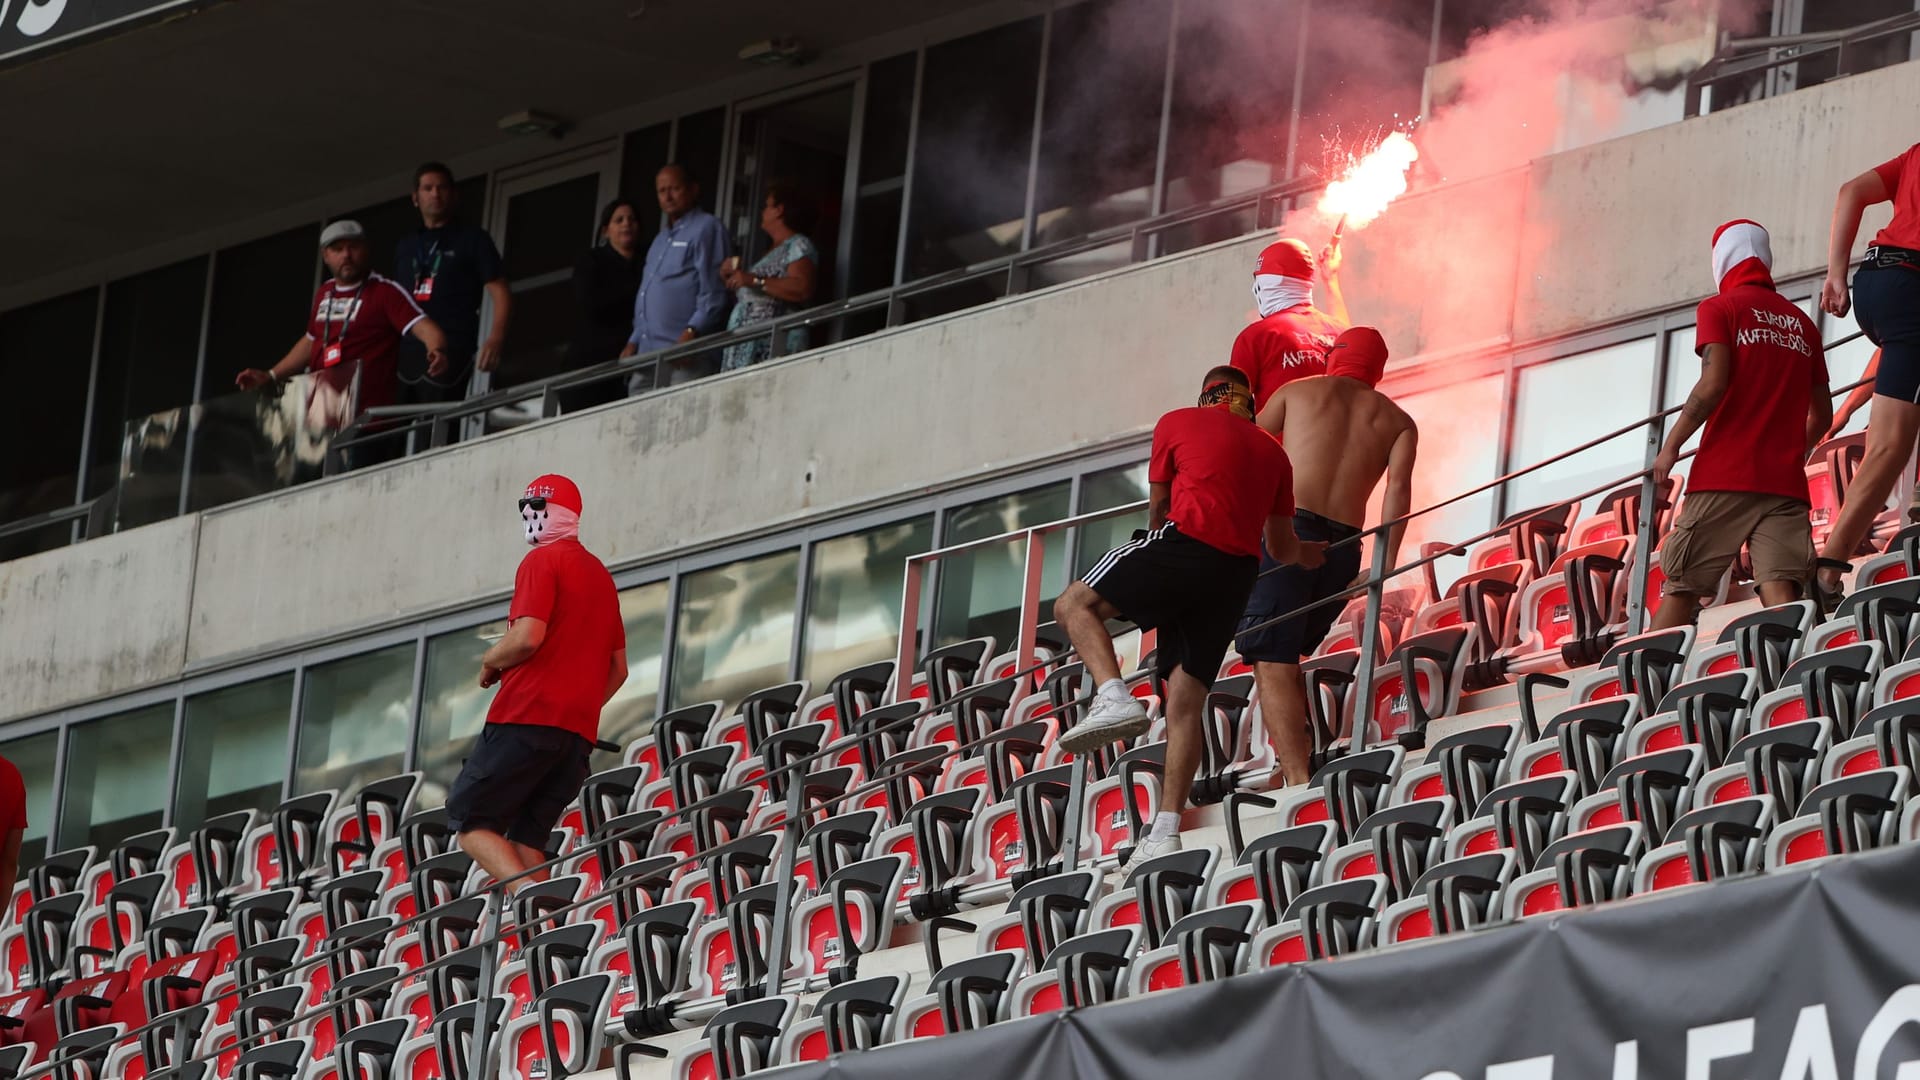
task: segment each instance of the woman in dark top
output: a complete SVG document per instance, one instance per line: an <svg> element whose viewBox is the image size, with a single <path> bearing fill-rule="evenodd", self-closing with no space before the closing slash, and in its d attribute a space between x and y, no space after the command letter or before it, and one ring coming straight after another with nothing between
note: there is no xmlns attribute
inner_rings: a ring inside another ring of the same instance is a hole
<svg viewBox="0 0 1920 1080"><path fill-rule="evenodd" d="M578 259L573 276L577 305L576 328L568 349L565 370L572 371L617 359L631 333L634 302L640 283L642 264L637 244L641 224L635 203L620 197L606 205L600 217L600 242ZM624 379L610 378L602 383L565 390L560 395L563 412L571 412L627 396Z"/></svg>

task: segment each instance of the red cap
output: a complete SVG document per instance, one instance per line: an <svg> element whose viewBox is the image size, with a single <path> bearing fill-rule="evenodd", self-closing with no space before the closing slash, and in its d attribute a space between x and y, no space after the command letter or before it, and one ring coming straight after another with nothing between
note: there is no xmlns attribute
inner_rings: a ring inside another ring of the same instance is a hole
<svg viewBox="0 0 1920 1080"><path fill-rule="evenodd" d="M1315 261L1312 252L1303 241L1287 237L1269 245L1260 254L1255 271L1255 275L1273 275L1311 281L1315 274Z"/></svg>
<svg viewBox="0 0 1920 1080"><path fill-rule="evenodd" d="M547 474L534 479L526 488L524 498L544 498L555 505L567 508L579 515L583 508L581 495L576 485L566 477L556 474Z"/></svg>
<svg viewBox="0 0 1920 1080"><path fill-rule="evenodd" d="M1341 333L1327 352L1327 374L1357 378L1375 387L1382 377L1389 354L1382 335L1373 327L1355 326Z"/></svg>

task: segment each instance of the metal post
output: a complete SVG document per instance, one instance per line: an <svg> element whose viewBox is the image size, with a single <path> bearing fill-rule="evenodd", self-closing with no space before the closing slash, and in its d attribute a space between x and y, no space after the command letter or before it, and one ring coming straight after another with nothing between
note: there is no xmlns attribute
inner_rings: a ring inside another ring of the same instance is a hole
<svg viewBox="0 0 1920 1080"><path fill-rule="evenodd" d="M498 942L486 942L484 938L479 964L479 976L474 1000L475 1016L468 1076L474 1080L481 1080L489 1075L488 1064L492 1019L490 1005L492 1001L492 987L494 983ZM507 885L496 882L492 903L492 934L498 935L503 925ZM503 1012L502 1021L509 1019Z"/></svg>
<svg viewBox="0 0 1920 1080"><path fill-rule="evenodd" d="M793 877L798 847L805 832L803 785L804 769L800 762L788 765L787 820L784 825L786 835L777 863L775 908L772 921L765 989L766 996L771 997L781 992L784 972L787 962L789 922L793 900Z"/></svg>
<svg viewBox="0 0 1920 1080"><path fill-rule="evenodd" d="M907 701L911 687L922 594L923 557L913 556L906 559L903 576L903 593L893 695L893 702Z"/></svg>
<svg viewBox="0 0 1920 1080"><path fill-rule="evenodd" d="M1075 754L1071 763L1069 798L1062 835L1062 866L1065 873L1072 873L1077 867L1078 851L1085 804L1085 789L1087 780L1085 755Z"/></svg>
<svg viewBox="0 0 1920 1080"><path fill-rule="evenodd" d="M1627 636L1640 634L1646 625L1646 592L1651 563L1651 551L1658 538L1654 534L1656 490L1651 470L1653 462L1664 439L1664 418L1658 417L1647 423L1643 461L1644 472L1639 483L1638 533L1630 579L1627 618Z"/></svg>
<svg viewBox="0 0 1920 1080"><path fill-rule="evenodd" d="M1291 110L1288 129L1283 177L1291 181L1296 175L1296 161L1304 93L1305 71L1309 55L1308 46L1311 0L1298 0L1300 9Z"/></svg>
<svg viewBox="0 0 1920 1080"><path fill-rule="evenodd" d="M1029 529L1025 537L1024 572L1017 636L1015 646L1015 671L1022 670L1030 664L1036 647L1041 580L1044 566L1044 541L1039 529Z"/></svg>
<svg viewBox="0 0 1920 1080"><path fill-rule="evenodd" d="M1356 696L1351 722L1350 748L1355 752L1365 748L1368 724L1371 719L1374 671L1379 643L1379 622L1382 609L1384 586L1388 570L1386 541L1390 526L1384 523L1373 530L1371 542L1373 546L1371 565L1368 577L1367 602L1361 629L1360 656L1356 672ZM1416 690L1410 686L1405 689L1410 696Z"/></svg>

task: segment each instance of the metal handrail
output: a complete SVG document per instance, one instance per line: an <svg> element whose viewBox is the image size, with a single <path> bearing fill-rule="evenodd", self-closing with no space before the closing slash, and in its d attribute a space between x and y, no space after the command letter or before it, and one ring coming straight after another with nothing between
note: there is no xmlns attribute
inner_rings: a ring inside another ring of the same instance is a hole
<svg viewBox="0 0 1920 1080"><path fill-rule="evenodd" d="M66 507L0 523L0 539L26 534L67 522L85 522L83 539L95 538L105 532L103 517L109 502L105 496L95 496Z"/></svg>
<svg viewBox="0 0 1920 1080"><path fill-rule="evenodd" d="M1727 37L1712 58L1688 76L1690 113L1696 110L1700 89L1729 79L1786 66L1829 53L1837 54L1843 59L1847 47L1898 34L1920 31L1920 12L1901 14L1846 28L1786 35L1763 36L1739 39Z"/></svg>
<svg viewBox="0 0 1920 1080"><path fill-rule="evenodd" d="M1644 468L1553 505L1579 502L1637 479L1642 484L1635 562L1629 608L1629 633L1637 632L1644 613L1644 591L1656 504L1651 465L1667 418L1684 406L1673 406L1435 504L1376 525L1329 547L1357 543L1367 535L1383 540L1389 530L1468 497L1529 474L1642 428L1650 428ZM791 842L782 845L767 993L778 993L784 982L785 933L792 914L792 866L799 838L809 820L798 780L816 763L858 745L862 739L908 725L986 691L989 684L967 688L937 707L930 696L924 707L867 733L849 734L777 770L788 772L788 812L780 824L761 830L745 830L727 843L777 830L792 830ZM1270 626L1365 590L1368 600L1356 680L1356 703L1370 700L1379 621L1386 582L1422 568L1462 546L1500 535L1512 527L1511 519L1428 556L1390 568L1385 565L1387 544L1375 542L1373 565L1365 584L1259 623ZM1035 618L1042 538L1047 534L1138 511L1146 504L1138 502L947 547L915 557L922 560L1027 539L1027 582L1022 601L1022 622ZM474 943L483 947L478 1000L490 1000L497 946L507 939L501 930L507 894L515 882L558 869L571 855L548 860L515 876L484 886L481 895L491 895L493 937ZM1077 859L1079 818L1084 809L1085 761L1076 755L1061 856L1070 871ZM486 1008L477 1008L471 1076L485 1076L493 1032ZM1017 671L1005 678L1025 679L1072 656L1071 646L1063 654L1033 663L1030 633L1024 628L1025 651L1016 654ZM158 1017L117 1037L116 1046L170 1025L176 1028L184 1046L184 1010ZM883 773L826 802L837 806L885 785L901 773ZM282 1034L307 1020L333 1011L342 1001L331 1000L265 1030ZM908 700L914 675L909 667L895 666L893 701ZM287 969L297 971L323 963L346 947L325 946ZM541 918L543 922L605 900L604 892L556 909ZM903 595L902 638L909 641L918 619L918 602L908 606ZM689 816L713 803L718 794L662 815L661 822ZM999 736L994 733L943 752L942 758L958 756ZM1356 714L1350 735L1353 750L1364 748L1366 725ZM50 1062L21 1074L21 1080L53 1075L60 1066ZM176 1055L175 1069L188 1062L212 1060L225 1050L219 1048L199 1056ZM425 921L443 910L436 906L401 922L401 928ZM411 978L452 961L450 957L407 971L401 978ZM599 838L603 844L635 837L638 827ZM1857 331L1826 344L1831 349L1859 337ZM1864 379L1831 391L1836 397L1866 383ZM689 864L713 853L700 850L675 865ZM773 772L751 783L772 788ZM239 997L240 986L226 992Z"/></svg>

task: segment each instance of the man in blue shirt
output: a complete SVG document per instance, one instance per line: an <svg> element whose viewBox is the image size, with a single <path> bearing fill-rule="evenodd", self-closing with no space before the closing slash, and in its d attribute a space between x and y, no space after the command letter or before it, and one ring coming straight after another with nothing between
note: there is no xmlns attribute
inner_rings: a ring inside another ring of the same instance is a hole
<svg viewBox="0 0 1920 1080"><path fill-rule="evenodd" d="M472 370L493 371L499 362L509 319L511 299L501 257L490 235L483 229L457 221L453 214L456 192L453 174L446 165L430 161L415 170L412 200L421 215L422 227L401 240L394 251L395 280L446 333L450 368L438 376L426 372L424 349L404 343L399 364L399 404L456 402L465 398ZM483 299L491 304L490 325L482 338L480 315Z"/></svg>
<svg viewBox="0 0 1920 1080"><path fill-rule="evenodd" d="M664 349L722 328L729 298L720 280L720 265L730 254L730 244L722 223L697 205L700 187L680 165L668 164L656 175L656 195L666 222L649 247L636 300L632 335L621 356ZM636 392L657 385L674 385L699 377L713 362L705 357L676 361L657 379L645 373L635 375L629 387Z"/></svg>

